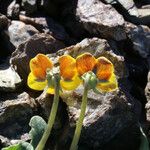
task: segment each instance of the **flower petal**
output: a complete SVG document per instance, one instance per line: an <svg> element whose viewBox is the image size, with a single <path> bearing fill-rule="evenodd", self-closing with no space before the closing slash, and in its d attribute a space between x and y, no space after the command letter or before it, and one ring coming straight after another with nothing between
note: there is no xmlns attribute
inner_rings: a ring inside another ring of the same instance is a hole
<svg viewBox="0 0 150 150"><path fill-rule="evenodd" d="M112 75L112 74L114 71L114 66L113 65L107 58L103 57L100 57L97 59L96 70L97 68L96 72L97 78L100 80L109 80L109 79Z"/></svg>
<svg viewBox="0 0 150 150"><path fill-rule="evenodd" d="M113 73L108 82L102 82L98 83L96 88L100 91L104 92L108 92L113 91L117 89L118 89L118 85L115 74Z"/></svg>
<svg viewBox="0 0 150 150"><path fill-rule="evenodd" d="M60 79L60 84L62 88L62 89L70 91L68 90L74 90L75 89L81 84L82 80L77 76L73 78L74 79L69 81L61 80Z"/></svg>
<svg viewBox="0 0 150 150"><path fill-rule="evenodd" d="M85 53L80 55L76 58L76 64L77 70L80 76L81 76L85 73L89 71L92 71L94 68L96 64L96 60L94 56L91 56L93 55L89 53Z"/></svg>
<svg viewBox="0 0 150 150"><path fill-rule="evenodd" d="M55 91L53 87L51 87L47 89L47 93L50 94L55 94Z"/></svg>
<svg viewBox="0 0 150 150"><path fill-rule="evenodd" d="M64 55L59 58L60 68L60 74L64 79L65 80L71 80L77 73L76 66L76 62L74 58L68 55Z"/></svg>
<svg viewBox="0 0 150 150"><path fill-rule="evenodd" d="M32 74L34 73L31 73L28 75L27 84L31 89L40 91L44 90L45 86L46 88L47 82L46 80L41 81L37 81L39 80Z"/></svg>
<svg viewBox="0 0 150 150"><path fill-rule="evenodd" d="M35 57L30 60L30 67L31 71L36 78L41 79L45 79L46 77L46 71L49 67L50 69L54 66L53 65L51 61L46 55L42 54L39 54L35 56Z"/></svg>

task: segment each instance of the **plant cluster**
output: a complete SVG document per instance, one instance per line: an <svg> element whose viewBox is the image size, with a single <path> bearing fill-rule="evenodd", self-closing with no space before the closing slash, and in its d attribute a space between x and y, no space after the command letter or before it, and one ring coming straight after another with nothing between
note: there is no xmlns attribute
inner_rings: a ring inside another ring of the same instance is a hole
<svg viewBox="0 0 150 150"><path fill-rule="evenodd" d="M81 106L81 110L79 118L77 122L75 131L71 145L70 150L78 150L78 144L82 129L82 126L85 115L87 103L87 95L89 90L92 90L97 93L108 92L114 91L114 90L118 89L118 86L115 74L114 73L114 67L111 61L110 61L105 57L100 57L96 59L92 54L88 53L84 53L80 55L75 59L69 55L64 55L59 57L59 62L57 66L54 65L51 59L47 56L43 54L38 54L30 60L30 64L29 64L31 72L29 74L27 82L28 86L32 89L40 91L43 90L50 94L54 94L54 98L51 110L47 124L41 117L37 116L32 117L29 124L32 128L30 132L31 141L30 143L22 142L16 145L11 146L7 148L3 148L3 150L19 150L23 149L30 150L34 149L37 150L43 150L47 141L49 136L50 136L53 125L54 124L58 106L59 104L59 97L65 90L69 91L70 90L75 90L79 85L83 85L84 89Z"/></svg>

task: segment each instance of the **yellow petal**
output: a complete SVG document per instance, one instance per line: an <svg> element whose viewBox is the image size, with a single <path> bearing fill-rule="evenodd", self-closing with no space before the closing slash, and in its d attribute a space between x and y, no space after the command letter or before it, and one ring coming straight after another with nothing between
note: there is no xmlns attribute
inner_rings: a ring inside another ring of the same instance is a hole
<svg viewBox="0 0 150 150"><path fill-rule="evenodd" d="M76 66L76 62L74 58L68 55L64 55L59 58L60 68L60 74L63 78L65 80L71 80L77 73Z"/></svg>
<svg viewBox="0 0 150 150"><path fill-rule="evenodd" d="M47 89L47 93L50 94L55 94L55 91L53 87L51 87Z"/></svg>
<svg viewBox="0 0 150 150"><path fill-rule="evenodd" d="M96 64L96 60L94 56L93 56L89 53L85 53L80 55L76 58L76 64L77 70L80 76L81 76L85 73L89 71L92 71L94 68Z"/></svg>
<svg viewBox="0 0 150 150"><path fill-rule="evenodd" d="M75 89L81 84L82 80L77 76L72 79L73 80L68 81L64 80L60 80L60 84L62 88L62 89L70 91L68 90L74 90Z"/></svg>
<svg viewBox="0 0 150 150"><path fill-rule="evenodd" d="M31 89L40 91L44 90L45 86L46 88L47 82L46 80L40 81L32 74L34 73L31 73L28 75L27 84Z"/></svg>
<svg viewBox="0 0 150 150"><path fill-rule="evenodd" d="M46 71L49 67L50 69L54 66L53 65L51 61L46 55L42 54L39 54L35 56L35 57L30 60L30 67L31 71L36 78L41 79L45 79L46 77Z"/></svg>
<svg viewBox="0 0 150 150"><path fill-rule="evenodd" d="M114 66L113 65L107 58L103 57L99 57L97 60L96 69L96 74L98 79L101 80L109 80L109 79L112 75L112 74L114 71Z"/></svg>
<svg viewBox="0 0 150 150"><path fill-rule="evenodd" d="M97 89L103 92L110 92L115 90L118 89L118 85L115 74L113 73L109 80L107 81L109 82L105 82L99 83L97 85Z"/></svg>

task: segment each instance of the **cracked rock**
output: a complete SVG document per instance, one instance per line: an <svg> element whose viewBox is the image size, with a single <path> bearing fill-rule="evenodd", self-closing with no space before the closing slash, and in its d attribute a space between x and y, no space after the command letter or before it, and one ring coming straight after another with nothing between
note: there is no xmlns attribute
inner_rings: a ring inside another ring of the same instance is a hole
<svg viewBox="0 0 150 150"><path fill-rule="evenodd" d="M81 0L77 2L76 16L83 25L84 27L89 33L97 35L103 38L114 39L118 41L125 39L126 39L126 36L124 28L124 20L122 16L110 5L107 5L98 0Z"/></svg>

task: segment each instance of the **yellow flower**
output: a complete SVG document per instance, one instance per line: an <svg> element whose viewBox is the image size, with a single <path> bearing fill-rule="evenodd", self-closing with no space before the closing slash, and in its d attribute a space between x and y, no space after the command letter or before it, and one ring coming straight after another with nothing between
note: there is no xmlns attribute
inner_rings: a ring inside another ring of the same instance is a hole
<svg viewBox="0 0 150 150"><path fill-rule="evenodd" d="M100 91L106 92L116 90L118 87L116 77L114 73L114 67L112 63L106 58L104 57L100 57L96 59L94 56L89 53L85 53L80 55L75 59L72 57L68 55L64 55L60 57L59 61L60 65L60 73L62 78L61 83L60 83L63 88L67 90L72 90L79 86L81 83L82 82L81 77L84 74L90 71L94 72L92 73L96 72L95 74L97 78L98 81L95 88L99 90Z"/></svg>
<svg viewBox="0 0 150 150"><path fill-rule="evenodd" d="M59 58L60 68L60 74L62 78L60 81L60 83L61 87L65 90L72 90L78 87L81 82L81 79L79 78L76 66L76 60L72 57L68 55L64 55Z"/></svg>
<svg viewBox="0 0 150 150"><path fill-rule="evenodd" d="M30 60L30 69L31 71L28 77L27 82L28 86L32 89L40 91L45 89L48 84L47 78L46 77L46 73L47 69L52 69L53 65L52 61L45 55L43 54L37 54L35 57ZM54 94L54 89L53 87L49 87L47 91L48 93L53 94Z"/></svg>

